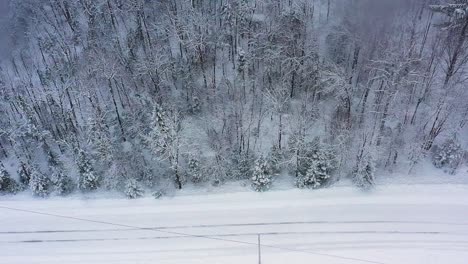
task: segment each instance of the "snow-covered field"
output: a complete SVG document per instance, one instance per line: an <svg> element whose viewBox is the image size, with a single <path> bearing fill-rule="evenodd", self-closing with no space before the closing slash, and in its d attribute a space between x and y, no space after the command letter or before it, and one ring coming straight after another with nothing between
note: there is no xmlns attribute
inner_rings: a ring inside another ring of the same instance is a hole
<svg viewBox="0 0 468 264"><path fill-rule="evenodd" d="M363 193L350 187L338 187L322 190L278 190L265 193L243 192L226 194L184 195L156 200L149 198L136 200L114 199L85 200L74 198L55 198L47 200L24 200L13 198L0 200L0 263L10 264L57 263L63 264L76 263L90 264L95 263L131 264L154 263L162 264L209 263L257 263L257 234L262 233L262 263L308 263L353 263L424 264L437 263L468 264L468 185L444 184L420 185L392 185L382 186L369 193Z"/></svg>

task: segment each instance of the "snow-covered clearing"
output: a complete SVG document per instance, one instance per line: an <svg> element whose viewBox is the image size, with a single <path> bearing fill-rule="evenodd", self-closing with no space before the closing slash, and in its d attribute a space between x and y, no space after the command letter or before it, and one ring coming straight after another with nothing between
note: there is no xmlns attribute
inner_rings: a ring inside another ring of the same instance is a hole
<svg viewBox="0 0 468 264"><path fill-rule="evenodd" d="M127 264L158 263L221 263L257 263L257 233L262 233L262 263L321 263L386 263L391 264L468 263L468 185L444 184L420 185L391 185L378 187L374 192L364 193L350 187L337 187L321 190L281 190L264 193L243 192L226 194L185 195L157 200L146 198L137 200L111 199L84 200L73 198L57 198L46 200L20 200L14 197L0 202L0 263L10 264L57 263L123 263Z"/></svg>

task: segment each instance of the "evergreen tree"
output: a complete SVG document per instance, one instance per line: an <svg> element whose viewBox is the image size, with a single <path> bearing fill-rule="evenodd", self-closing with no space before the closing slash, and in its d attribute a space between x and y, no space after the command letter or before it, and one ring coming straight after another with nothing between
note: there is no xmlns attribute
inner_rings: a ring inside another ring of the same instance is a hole
<svg viewBox="0 0 468 264"><path fill-rule="evenodd" d="M268 161L269 167L272 173L275 174L279 174L281 171L282 166L281 164L283 161L283 154L281 150L277 145L273 145L270 152L268 156Z"/></svg>
<svg viewBox="0 0 468 264"><path fill-rule="evenodd" d="M239 154L236 150L234 154L233 152L232 164L233 178L237 180L245 179L249 179L252 177L255 163L255 156L250 153L246 153L244 152Z"/></svg>
<svg viewBox="0 0 468 264"><path fill-rule="evenodd" d="M73 192L74 191L76 186L74 181L68 176L64 174L62 170L58 169L54 170L53 171L52 177L55 188L55 191L60 195L67 195Z"/></svg>
<svg viewBox="0 0 468 264"><path fill-rule="evenodd" d="M308 159L306 158L307 148L303 133L295 132L289 137L288 142L288 152L289 168L292 173L297 177L302 174L306 173L307 169L307 164L304 162Z"/></svg>
<svg viewBox="0 0 468 264"><path fill-rule="evenodd" d="M95 114L95 117L88 120L88 143L92 146L93 150L92 153L94 157L103 163L103 165L109 165L113 158L113 154L112 142L110 133L109 128L104 117L99 115L100 114Z"/></svg>
<svg viewBox="0 0 468 264"><path fill-rule="evenodd" d="M146 137L146 140L149 144L151 150L160 161L168 161L171 168L174 174L174 180L177 188L182 190L182 183L180 167L180 160L181 148L183 145L183 140L181 136L182 128L182 114L176 109L172 109L172 111L167 112L158 104L156 104L153 111L151 126L151 130Z"/></svg>
<svg viewBox="0 0 468 264"><path fill-rule="evenodd" d="M256 161L255 165L251 179L252 186L256 191L261 192L269 190L271 186L272 182L272 175L269 169L268 163L261 157Z"/></svg>
<svg viewBox="0 0 468 264"><path fill-rule="evenodd" d="M132 179L128 180L125 186L125 195L130 199L135 199L143 196L144 192L144 191L140 185L136 180Z"/></svg>
<svg viewBox="0 0 468 264"><path fill-rule="evenodd" d="M314 146L314 148L308 156L307 163L307 169L305 173L300 173L296 183L299 188L317 188L322 187L327 184L332 175L336 168L335 161L335 157L332 151L328 150L323 144L319 144Z"/></svg>
<svg viewBox="0 0 468 264"><path fill-rule="evenodd" d="M192 182L197 183L201 182L203 179L202 180L202 175L200 167L199 160L195 158L191 158L189 161L188 166L188 174Z"/></svg>
<svg viewBox="0 0 468 264"><path fill-rule="evenodd" d="M62 167L63 164L60 162L59 158L50 147L46 142L44 142L43 147L45 153L46 153L48 164L50 168Z"/></svg>
<svg viewBox="0 0 468 264"><path fill-rule="evenodd" d="M239 73L243 73L245 70L247 61L246 60L246 55L244 50L240 49L238 52L238 67L237 69Z"/></svg>
<svg viewBox="0 0 468 264"><path fill-rule="evenodd" d="M79 171L80 176L79 177L78 188L82 191L89 191L96 190L100 185L100 179L95 173L91 165L91 163L84 150L80 149L78 151L78 157L77 164Z"/></svg>
<svg viewBox="0 0 468 264"><path fill-rule="evenodd" d="M32 174L30 165L28 163L21 161L20 160L20 165L18 169L19 181L20 184L23 189L27 188L29 185L29 184L31 178L31 174Z"/></svg>
<svg viewBox="0 0 468 264"><path fill-rule="evenodd" d="M0 161L0 194L4 194L15 193L18 191L18 187L17 184L4 167L2 163Z"/></svg>
<svg viewBox="0 0 468 264"><path fill-rule="evenodd" d="M373 187L375 185L374 174L375 169L372 160L368 157L363 157L359 162L358 160L358 164L353 171L352 175L352 179L355 185L361 188L362 189L369 189Z"/></svg>
<svg viewBox="0 0 468 264"><path fill-rule="evenodd" d="M189 106L191 108L189 109L191 114L198 114L201 110L201 103L200 99L196 96L193 96L192 100Z"/></svg>
<svg viewBox="0 0 468 264"><path fill-rule="evenodd" d="M34 196L43 197L44 197L48 196L51 192L52 187L52 183L50 179L45 175L40 172L37 168L33 168L32 171L31 178L29 183L29 187L31 191Z"/></svg>
<svg viewBox="0 0 468 264"><path fill-rule="evenodd" d="M152 188L156 185L158 180L156 175L151 168L148 168L148 166L144 166L141 169L137 178L143 185L147 187Z"/></svg>
<svg viewBox="0 0 468 264"><path fill-rule="evenodd" d="M44 142L43 147L47 157L48 164L51 174L51 181L55 189L55 192L60 195L65 195L69 194L74 191L75 187L76 187L74 181L68 176L64 172L64 166L62 162L56 154L51 148L47 142Z"/></svg>
<svg viewBox="0 0 468 264"><path fill-rule="evenodd" d="M447 172L451 174L455 173L456 169L458 168L461 163L463 156L463 150L460 144L453 140L446 140L440 147L436 146L433 151L432 161L435 167L444 169Z"/></svg>
<svg viewBox="0 0 468 264"><path fill-rule="evenodd" d="M316 166L312 165L311 168L309 168L304 176L298 179L297 183L296 183L299 188L304 188L306 187L316 189L322 186L321 181L319 177L318 176L323 172L319 169L317 172ZM326 177L328 176L322 175Z"/></svg>

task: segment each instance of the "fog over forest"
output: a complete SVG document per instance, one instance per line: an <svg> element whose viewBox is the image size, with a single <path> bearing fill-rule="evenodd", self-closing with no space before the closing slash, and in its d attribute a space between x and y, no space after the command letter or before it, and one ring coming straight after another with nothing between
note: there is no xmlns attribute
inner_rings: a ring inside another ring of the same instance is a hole
<svg viewBox="0 0 468 264"><path fill-rule="evenodd" d="M349 181L363 189L373 188L380 178L397 173L410 176L420 169L429 167L450 174L468 174L468 0L120 0L0 0L0 194L28 193L41 197L100 191L116 191L134 199L148 193L158 198L168 192L186 188L205 188L237 181L255 191L266 191L279 182L288 182L294 187L316 189L329 187L341 181Z"/></svg>

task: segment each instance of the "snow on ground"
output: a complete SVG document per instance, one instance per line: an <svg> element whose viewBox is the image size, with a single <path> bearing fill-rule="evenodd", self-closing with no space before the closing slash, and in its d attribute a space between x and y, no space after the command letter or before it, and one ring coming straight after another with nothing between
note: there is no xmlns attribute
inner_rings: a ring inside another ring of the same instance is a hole
<svg viewBox="0 0 468 264"><path fill-rule="evenodd" d="M384 263L393 264L468 263L468 184L418 184L414 185L383 185L371 192L363 193L351 187L342 186L321 190L278 190L265 193L243 192L225 194L185 195L157 200L146 198L137 200L57 198L45 200L22 200L18 199L0 200L0 263L10 264L57 263L97 263L130 264L156 263L160 264L211 263L257 263L257 234L262 232L262 263L308 263L332 264L343 263Z"/></svg>

